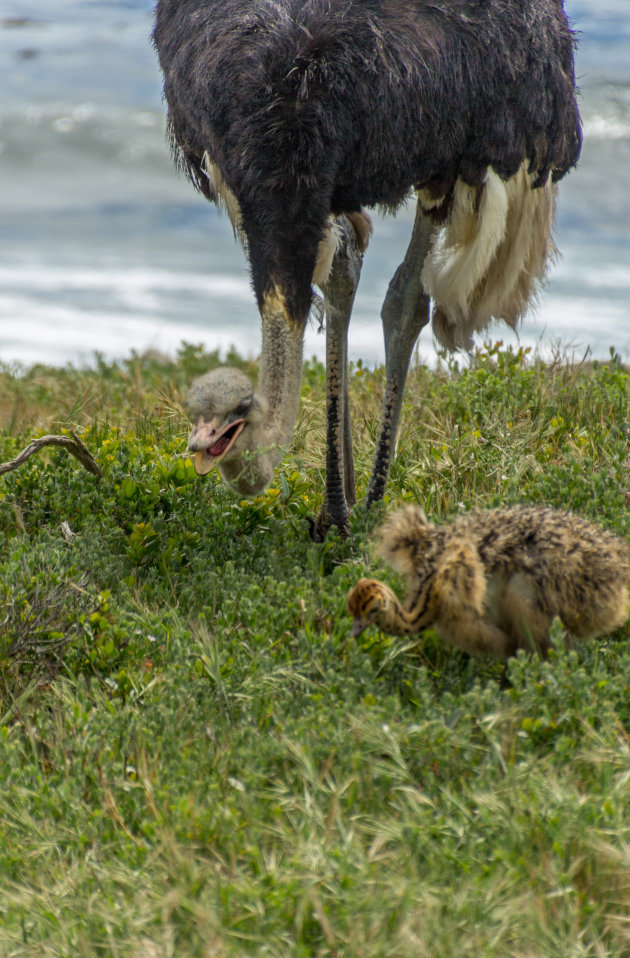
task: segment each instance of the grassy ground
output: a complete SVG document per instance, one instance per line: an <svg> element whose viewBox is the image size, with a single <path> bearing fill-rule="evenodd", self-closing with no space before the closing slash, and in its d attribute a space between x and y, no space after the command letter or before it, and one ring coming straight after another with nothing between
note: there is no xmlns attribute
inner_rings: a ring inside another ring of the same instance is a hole
<svg viewBox="0 0 630 958"><path fill-rule="evenodd" d="M89 369L0 370L0 461L10 460L34 435L74 428L97 457L104 474L100 483L62 450L43 451L0 481L0 955L153 958L241 955L474 958L598 958L630 954L630 650L628 629L568 651L560 644L547 663L520 654L509 667L510 688L500 689L500 666L445 649L427 632L416 645L370 632L353 642L344 605L346 591L366 572L397 582L370 557L370 534L386 508L354 512L351 539L310 543L306 516L316 513L322 493L323 368L307 364L297 436L272 488L260 499L238 502L213 474L201 481L183 455L188 427L180 402L187 381L219 360L187 345L172 364L150 356ZM492 350L467 367L414 368L387 502L418 498L436 520L472 507L532 501L578 510L629 536L629 376L617 359L591 365L544 364L522 352ZM357 366L352 375L358 484L366 489L383 376Z"/></svg>

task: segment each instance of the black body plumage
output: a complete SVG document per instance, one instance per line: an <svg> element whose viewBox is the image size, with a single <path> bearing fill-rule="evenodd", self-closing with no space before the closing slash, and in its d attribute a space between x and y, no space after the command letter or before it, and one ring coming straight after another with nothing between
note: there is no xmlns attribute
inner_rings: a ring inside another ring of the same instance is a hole
<svg viewBox="0 0 630 958"><path fill-rule="evenodd" d="M239 205L258 305L273 286L281 288L291 320L304 324L311 304L311 279L329 214L349 213L377 205L395 209L415 187L445 199L434 215L445 216L457 180L480 187L489 166L506 181L526 162L537 186L561 177L577 162L581 140L573 67L574 38L559 0L209 0L158 0L154 39L162 68L172 142L187 172L208 199L216 199L205 165L207 157L217 168Z"/></svg>

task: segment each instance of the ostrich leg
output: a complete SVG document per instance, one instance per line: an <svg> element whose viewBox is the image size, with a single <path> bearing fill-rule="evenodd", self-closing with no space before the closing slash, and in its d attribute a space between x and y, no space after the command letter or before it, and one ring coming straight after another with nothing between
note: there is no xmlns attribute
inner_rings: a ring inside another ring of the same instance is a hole
<svg viewBox="0 0 630 958"><path fill-rule="evenodd" d="M431 225L418 206L411 238L403 263L399 266L389 286L381 312L384 333L386 362L386 382L380 427L373 469L366 497L366 506L382 499L387 481L400 414L405 384L412 352L419 333L429 320L429 298L424 291L420 277L425 257L429 248L432 231Z"/></svg>
<svg viewBox="0 0 630 958"><path fill-rule="evenodd" d="M354 228L343 216L338 222L342 230L342 240L334 259L330 276L324 288L326 303L326 397L327 419L325 496L320 514L312 528L312 536L317 541L321 541L330 527L335 524L342 535L348 534L348 510L356 502L352 445L347 366L347 335L354 299L360 276L362 260L357 244Z"/></svg>

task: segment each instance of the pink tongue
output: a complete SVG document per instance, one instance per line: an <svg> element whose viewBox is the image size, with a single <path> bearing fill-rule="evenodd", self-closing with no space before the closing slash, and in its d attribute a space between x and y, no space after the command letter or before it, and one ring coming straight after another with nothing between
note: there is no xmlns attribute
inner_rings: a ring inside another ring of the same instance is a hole
<svg viewBox="0 0 630 958"><path fill-rule="evenodd" d="M219 457L225 450L229 444L229 437L221 437L216 443L206 449L208 456Z"/></svg>

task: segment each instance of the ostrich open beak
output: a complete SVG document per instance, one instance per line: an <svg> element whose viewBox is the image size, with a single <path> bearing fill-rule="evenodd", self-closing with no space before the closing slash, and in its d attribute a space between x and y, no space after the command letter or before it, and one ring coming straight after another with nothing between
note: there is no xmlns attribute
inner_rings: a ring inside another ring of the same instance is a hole
<svg viewBox="0 0 630 958"><path fill-rule="evenodd" d="M195 452L194 465L197 474L204 475L219 463L231 448L242 431L245 424L244 418L235 419L222 424L218 416L207 422L201 417L189 437L188 450Z"/></svg>

